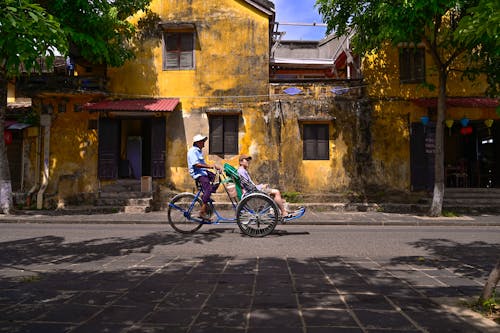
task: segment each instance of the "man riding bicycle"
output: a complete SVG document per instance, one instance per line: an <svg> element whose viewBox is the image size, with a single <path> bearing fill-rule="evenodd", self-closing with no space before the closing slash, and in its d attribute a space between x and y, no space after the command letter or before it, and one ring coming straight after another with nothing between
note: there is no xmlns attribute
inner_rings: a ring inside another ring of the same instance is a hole
<svg viewBox="0 0 500 333"><path fill-rule="evenodd" d="M206 221L210 220L210 217L208 213L208 203L210 200L211 194L217 190L219 184L212 184L215 178L215 174L206 169L211 169L222 170L218 165L208 165L205 161L202 151L208 138L200 134L198 134L193 137L193 147L190 148L187 154L187 160L189 172L192 178L199 182L203 191L201 211L200 209L199 217Z"/></svg>

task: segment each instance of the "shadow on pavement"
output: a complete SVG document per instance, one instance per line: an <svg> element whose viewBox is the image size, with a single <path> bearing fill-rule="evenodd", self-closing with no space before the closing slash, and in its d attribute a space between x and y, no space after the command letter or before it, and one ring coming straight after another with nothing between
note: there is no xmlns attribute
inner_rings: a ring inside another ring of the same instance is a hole
<svg viewBox="0 0 500 333"><path fill-rule="evenodd" d="M476 328L454 314L447 312L430 298L436 296L452 297L476 294L493 264L493 259L500 251L499 245L479 242L463 244L441 239L424 239L412 244L431 251L432 256L382 258L333 256L314 258L244 258L214 255L180 258L168 254L168 247L153 249L159 245L211 242L232 229L214 229L209 232L190 235L155 233L133 239L121 238L104 238L66 244L63 237L49 236L2 243L0 257L0 331L21 332L224 332L262 333L267 332L372 332L393 331L416 332L479 332ZM290 235L286 232L275 236Z"/></svg>

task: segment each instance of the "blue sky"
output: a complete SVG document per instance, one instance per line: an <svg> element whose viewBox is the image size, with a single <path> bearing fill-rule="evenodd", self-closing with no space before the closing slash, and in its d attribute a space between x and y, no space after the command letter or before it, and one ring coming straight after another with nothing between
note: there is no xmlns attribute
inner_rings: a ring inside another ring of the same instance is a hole
<svg viewBox="0 0 500 333"><path fill-rule="evenodd" d="M275 5L276 17L276 22L310 23L316 22L317 23L323 23L321 17L318 12L317 8L314 7L316 0L274 0ZM283 39L288 40L318 40L324 37L326 29L325 27L285 26L280 26L280 31L287 31Z"/></svg>

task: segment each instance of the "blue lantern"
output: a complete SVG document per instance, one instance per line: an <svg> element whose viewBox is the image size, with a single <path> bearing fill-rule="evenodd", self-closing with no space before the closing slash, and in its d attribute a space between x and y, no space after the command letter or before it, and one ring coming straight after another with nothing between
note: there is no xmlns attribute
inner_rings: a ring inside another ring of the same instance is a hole
<svg viewBox="0 0 500 333"><path fill-rule="evenodd" d="M424 126L428 126L427 125L429 122L429 117L427 116L422 116L421 118L421 122Z"/></svg>
<svg viewBox="0 0 500 333"><path fill-rule="evenodd" d="M469 121L469 119L468 118L464 116L460 121L460 122L462 126L462 127L466 127L468 125Z"/></svg>

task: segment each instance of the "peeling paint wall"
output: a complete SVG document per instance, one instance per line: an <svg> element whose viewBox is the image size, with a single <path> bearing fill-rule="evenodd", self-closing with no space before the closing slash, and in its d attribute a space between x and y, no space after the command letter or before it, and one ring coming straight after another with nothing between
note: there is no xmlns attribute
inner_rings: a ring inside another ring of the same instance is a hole
<svg viewBox="0 0 500 333"><path fill-rule="evenodd" d="M146 96L161 97L180 97L180 104L176 110L168 115L166 124L167 130L166 184L180 190L191 190L194 184L187 172L186 153L192 144L191 139L197 133L209 134L207 110L213 109L226 110L234 110L242 115L243 120L240 124L240 150L244 151L256 141L265 142L265 133L258 134L262 111L261 103L267 99L269 74L269 16L242 1L232 0L207 1L201 0L183 1L177 0L152 1L151 10L158 13L163 23L187 22L195 24L195 68L191 70L162 70L163 45L161 40L150 40L140 47L141 51L135 60L118 69L110 70L110 89L115 93L132 99ZM205 151L208 162L222 164L226 162L237 165L237 155L228 155L224 156L208 155L208 146Z"/></svg>
<svg viewBox="0 0 500 333"><path fill-rule="evenodd" d="M364 58L363 65L363 74L368 85L367 90L369 96L373 103L373 109L371 130L372 134L372 185L382 188L391 188L406 191L410 190L411 177L410 162L410 125L414 122L420 122L420 118L425 115L429 115L429 109L416 105L412 100L419 98L429 98L437 96L437 91L428 88L438 84L437 71L434 66L430 55L426 53L426 84L406 84L400 83L399 74L399 52L397 48L387 46L375 54L371 54ZM447 97L458 97L485 96L486 82L485 77L479 77L474 81L470 81L464 78L459 74L454 73L450 75L448 82ZM474 107L463 108L449 107L445 118L457 120L465 116L472 120L477 119L499 119L493 109Z"/></svg>
<svg viewBox="0 0 500 333"><path fill-rule="evenodd" d="M39 131L27 136L25 144L29 144L29 153L27 165L31 166L28 171L29 176L25 178L26 183L25 187L29 189L36 183L32 172L37 164L36 158L40 158L40 174L43 174L43 161L47 159L49 165L48 186L45 193L46 200L50 201L48 206L52 207L59 203L63 204L67 199L82 193L93 193L98 191L97 172L97 129L89 129L89 120L93 119L97 123L97 114L90 114L86 111L81 110L81 106L88 101L90 97L58 96L49 96L33 100L33 109L41 114L49 114L51 122L50 127L50 147L48 156L44 155L44 129L42 125ZM37 155L37 135L41 146L40 155Z"/></svg>

